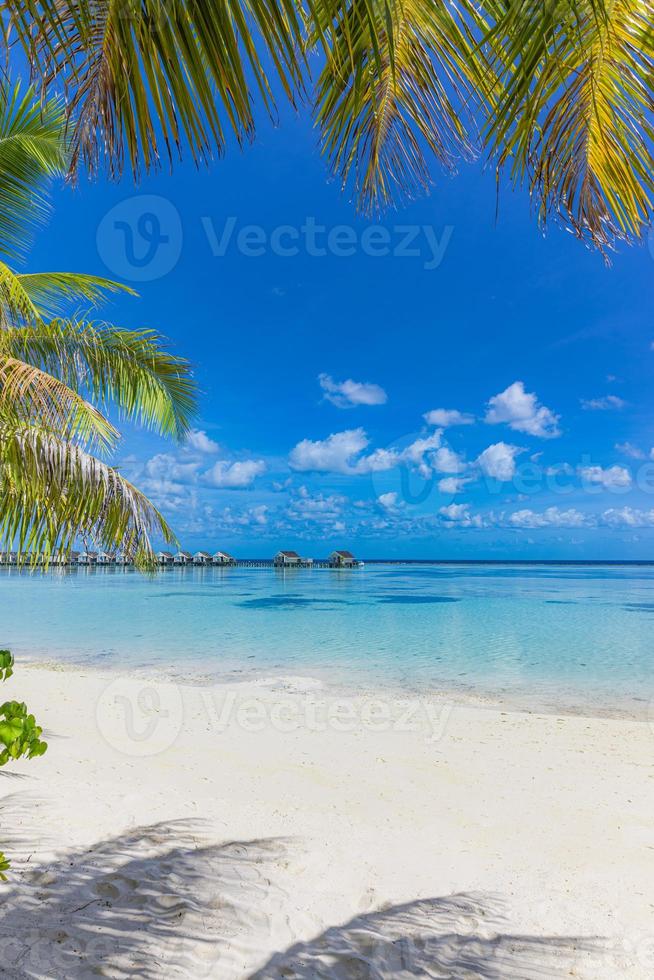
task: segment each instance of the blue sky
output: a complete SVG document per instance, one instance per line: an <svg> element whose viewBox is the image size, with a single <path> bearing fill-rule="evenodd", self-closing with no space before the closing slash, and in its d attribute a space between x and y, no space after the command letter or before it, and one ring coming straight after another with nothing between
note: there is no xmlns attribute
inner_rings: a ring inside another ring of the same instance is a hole
<svg viewBox="0 0 654 980"><path fill-rule="evenodd" d="M239 555L266 555L285 545L317 557L340 545L364 556L477 557L651 558L654 539L654 474L651 381L654 364L652 305L654 260L648 245L620 248L610 266L559 227L539 232L526 194L502 188L497 223L494 171L464 164L455 180L435 170L432 195L373 220L357 216L350 200L328 176L310 120L287 112L278 129L263 123L255 146L233 151L206 172L186 163L134 187L130 178L56 188L53 217L30 255L31 269L75 269L127 280L141 295L112 302L100 314L125 327L155 327L169 338L175 351L192 359L202 394L196 434L183 448L128 427L118 455L119 466L160 505L186 546L225 547Z"/></svg>

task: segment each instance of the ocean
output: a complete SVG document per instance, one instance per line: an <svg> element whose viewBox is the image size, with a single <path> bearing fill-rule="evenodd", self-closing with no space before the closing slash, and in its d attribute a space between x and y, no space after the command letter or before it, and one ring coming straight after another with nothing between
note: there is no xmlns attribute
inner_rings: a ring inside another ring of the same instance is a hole
<svg viewBox="0 0 654 980"><path fill-rule="evenodd" d="M466 699L534 710L641 716L654 715L654 566L646 564L525 564L375 563L354 570L245 568L170 568L146 577L128 568L57 569L32 572L0 568L0 644L22 658L54 664L151 672L199 683L265 676L316 678L344 689L373 690L388 686L410 692L439 692Z"/></svg>

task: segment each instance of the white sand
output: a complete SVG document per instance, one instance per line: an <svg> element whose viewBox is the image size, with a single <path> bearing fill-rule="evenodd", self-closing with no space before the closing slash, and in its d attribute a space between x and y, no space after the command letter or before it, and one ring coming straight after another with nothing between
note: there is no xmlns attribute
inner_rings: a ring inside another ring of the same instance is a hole
<svg viewBox="0 0 654 980"><path fill-rule="evenodd" d="M14 860L10 881L0 889L0 975L10 978L129 977L295 978L591 978L654 977L654 732L647 722L538 715L438 703L355 698L346 703L301 680L201 689L85 671L61 672L22 666L4 688L5 696L26 699L48 731L50 749L44 758L12 766L13 777L0 777L2 844Z"/></svg>

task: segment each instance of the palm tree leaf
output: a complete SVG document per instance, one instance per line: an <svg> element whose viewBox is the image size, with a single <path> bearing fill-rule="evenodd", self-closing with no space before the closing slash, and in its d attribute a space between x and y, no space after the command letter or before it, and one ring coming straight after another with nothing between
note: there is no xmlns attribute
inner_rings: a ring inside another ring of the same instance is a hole
<svg viewBox="0 0 654 980"><path fill-rule="evenodd" d="M0 415L4 418L11 416L24 423L29 421L57 432L65 439L75 440L103 448L109 448L115 445L119 438L119 433L97 409L59 379L30 364L2 353L2 342L6 335L0 332Z"/></svg>
<svg viewBox="0 0 654 980"><path fill-rule="evenodd" d="M152 330L126 330L107 324L58 319L47 323L0 332L0 349L15 357L40 367L74 389L99 402L104 407L115 404L126 417L153 428L161 434L183 439L188 431L195 413L196 388L188 361L170 354L162 346L163 339Z"/></svg>
<svg viewBox="0 0 654 980"><path fill-rule="evenodd" d="M133 296L138 295L135 290L125 285L102 277L86 274L62 272L41 272L35 273L20 274L16 276L25 293L44 318L63 314L71 310L72 305L82 302L97 306L105 299L106 294L123 292Z"/></svg>
<svg viewBox="0 0 654 980"><path fill-rule="evenodd" d="M473 42L472 27L478 18L474 8L463 2L468 18L461 17L458 7L439 0L350 0L345 4L331 0L317 0L315 7L318 29L316 35L325 38L329 52L317 84L317 122L321 129L323 148L345 186L352 175L359 206L366 211L382 208L400 198L424 191L431 181L425 152L430 151L444 168L452 170L458 157L473 155L473 143L468 131L473 126L470 108L480 83L480 64L471 57Z"/></svg>
<svg viewBox="0 0 654 980"><path fill-rule="evenodd" d="M207 161L214 148L223 153L229 128L239 141L253 135L252 92L258 91L268 109L273 112L273 96L264 63L271 67L289 98L302 83L301 10L292 0L41 0L2 0L0 6L23 46L34 74L46 92L53 83L65 87L72 146L71 168L74 172L82 160L93 173L105 152L110 173L119 174L127 163L135 173L157 167L162 155L170 160L187 144L195 161Z"/></svg>
<svg viewBox="0 0 654 980"><path fill-rule="evenodd" d="M491 149L499 154L500 166L508 165L515 182L527 181L542 224L554 214L583 239L603 250L616 240L641 236L651 221L654 190L654 93L652 82L654 67L654 33L648 0L559 0L558 4L490 4L497 21L487 39L497 76L502 78L503 89L493 113L489 116L486 137Z"/></svg>
<svg viewBox="0 0 654 980"><path fill-rule="evenodd" d="M131 295L136 295L135 291L114 281L93 275L61 272L17 273L6 264L0 261L0 327L24 324L39 324L47 317L71 311L71 307L81 301L93 305L98 305L107 293L125 292Z"/></svg>
<svg viewBox="0 0 654 980"><path fill-rule="evenodd" d="M174 535L165 520L150 501L110 466L46 429L35 426L22 425L0 418L0 538L5 546L16 549L22 562L39 553L49 558L57 552L68 552L78 538L88 537L106 550L121 548L133 557L140 567L153 567L155 561L150 536L155 535L174 542Z"/></svg>
<svg viewBox="0 0 654 980"><path fill-rule="evenodd" d="M0 252L9 257L21 257L30 243L34 229L42 223L48 212L47 201L44 195L44 185L49 178L65 173L68 163L64 128L65 118L63 103L58 99L49 98L39 104L32 89L21 90L19 84L13 89L0 85Z"/></svg>

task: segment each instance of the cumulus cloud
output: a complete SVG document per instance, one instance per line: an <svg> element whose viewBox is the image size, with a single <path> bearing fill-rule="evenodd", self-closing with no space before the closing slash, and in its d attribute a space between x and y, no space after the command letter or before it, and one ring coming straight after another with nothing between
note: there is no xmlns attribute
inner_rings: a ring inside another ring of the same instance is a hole
<svg viewBox="0 0 654 980"><path fill-rule="evenodd" d="M162 453L156 455L147 461L144 468L146 478L183 484L194 482L201 467L200 463L195 461L189 462L181 462L171 453Z"/></svg>
<svg viewBox="0 0 654 980"><path fill-rule="evenodd" d="M459 477L447 477L440 480L437 486L440 493L447 494L456 494L461 492L468 481Z"/></svg>
<svg viewBox="0 0 654 980"><path fill-rule="evenodd" d="M482 527L483 523L482 519L480 515L471 515L469 504L450 504L439 509L438 514L447 524L455 524L461 527Z"/></svg>
<svg viewBox="0 0 654 980"><path fill-rule="evenodd" d="M302 440L294 447L289 456L289 464L292 470L301 471L352 473L354 466L352 461L369 446L369 440L363 428L358 428L331 434L324 440Z"/></svg>
<svg viewBox="0 0 654 980"><path fill-rule="evenodd" d="M509 481L515 476L516 469L515 458L522 450L518 447L503 442L499 442L488 447L480 454L476 461L482 473L487 476L504 482Z"/></svg>
<svg viewBox="0 0 654 980"><path fill-rule="evenodd" d="M579 467L579 474L584 481L590 484L601 486L606 489L625 488L630 486L632 481L631 474L626 468L616 465L606 468L599 466Z"/></svg>
<svg viewBox="0 0 654 980"><path fill-rule="evenodd" d="M336 494L324 495L320 493L312 494L307 487L303 486L298 489L296 497L292 500L286 513L291 520L314 521L321 523L330 522L340 517L347 501L345 497Z"/></svg>
<svg viewBox="0 0 654 980"><path fill-rule="evenodd" d="M223 460L219 460L208 470L203 474L203 480L210 486L218 488L238 489L251 486L256 478L264 473L267 465L261 460L248 460L231 462Z"/></svg>
<svg viewBox="0 0 654 980"><path fill-rule="evenodd" d="M218 452L220 448L219 444L210 438L204 430L191 430L187 436L185 442L185 447L191 450L205 454L214 454Z"/></svg>
<svg viewBox="0 0 654 980"><path fill-rule="evenodd" d="M293 470L303 472L329 472L350 475L362 475L389 470L403 463L415 469L427 479L434 471L447 473L460 471L465 464L457 454L441 446L441 434L440 430L429 436L417 438L403 449L377 449L365 454L370 442L364 428L358 428L330 434L325 440L302 440L289 453L289 465Z"/></svg>
<svg viewBox="0 0 654 980"><path fill-rule="evenodd" d="M601 516L601 522L609 527L622 528L645 527L654 526L654 510L642 511L626 506L622 508L611 508L605 511Z"/></svg>
<svg viewBox="0 0 654 980"><path fill-rule="evenodd" d="M623 455L638 460L643 460L647 457L644 451L628 442L620 443L615 444L615 449Z"/></svg>
<svg viewBox="0 0 654 980"><path fill-rule="evenodd" d="M591 399L580 399L581 409L594 411L617 410L624 408L628 403L616 395L608 395L603 397Z"/></svg>
<svg viewBox="0 0 654 980"><path fill-rule="evenodd" d="M321 387L325 394L325 399L340 408L350 408L361 405L368 406L381 405L387 403L387 395L384 389L379 385L367 382L357 382L351 379L340 382L336 382L329 374L321 373L318 378Z"/></svg>
<svg viewBox="0 0 654 980"><path fill-rule="evenodd" d="M448 409L440 408L426 412L423 417L427 424L444 428L456 426L473 424L475 420L473 415L461 412L455 409Z"/></svg>
<svg viewBox="0 0 654 980"><path fill-rule="evenodd" d="M516 381L500 393L489 399L485 422L492 424L504 423L514 430L543 438L553 438L561 435L558 423L560 418L548 408L539 404L536 393L526 393L523 381Z"/></svg>
<svg viewBox="0 0 654 980"><path fill-rule="evenodd" d="M527 509L514 512L508 518L508 525L519 528L540 528L549 526L560 527L585 527L588 522L586 515L573 508L565 510L553 506L540 513Z"/></svg>
<svg viewBox="0 0 654 980"><path fill-rule="evenodd" d="M398 506L398 492L387 492L379 496L378 499L379 504L384 508L390 510L396 509Z"/></svg>

